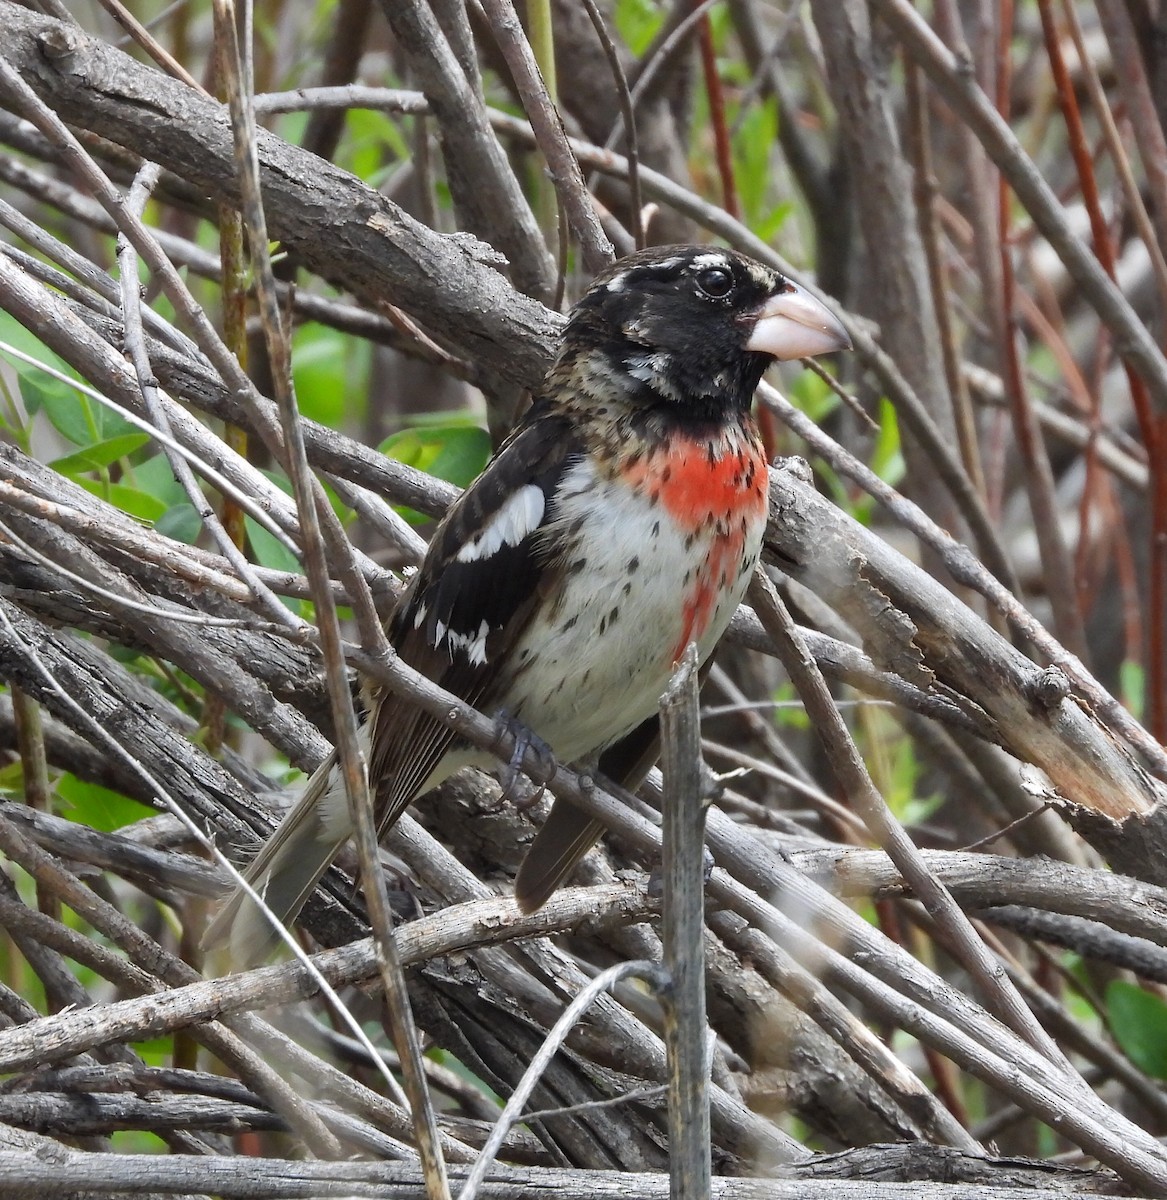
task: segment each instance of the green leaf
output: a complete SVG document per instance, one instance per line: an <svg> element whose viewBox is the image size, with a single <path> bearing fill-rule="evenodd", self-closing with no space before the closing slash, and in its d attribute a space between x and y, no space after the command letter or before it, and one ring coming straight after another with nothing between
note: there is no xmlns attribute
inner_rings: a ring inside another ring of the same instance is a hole
<svg viewBox="0 0 1167 1200"><path fill-rule="evenodd" d="M270 569L297 573L301 572L301 564L282 542L249 516L245 516L245 524L256 560L260 565Z"/></svg>
<svg viewBox="0 0 1167 1200"><path fill-rule="evenodd" d="M120 459L127 457L150 440L146 433L136 432L112 437L85 447L75 452L52 461L49 465L63 475L72 478L77 475L101 469Z"/></svg>
<svg viewBox="0 0 1167 1200"><path fill-rule="evenodd" d="M663 8L651 0L620 0L616 7L614 19L618 33L634 55L639 57L648 47L663 23L664 13Z"/></svg>
<svg viewBox="0 0 1167 1200"><path fill-rule="evenodd" d="M771 693L771 697L776 703L773 712L774 723L781 728L800 730L810 729L810 722L805 709L792 683L787 682L780 685Z"/></svg>
<svg viewBox="0 0 1167 1200"><path fill-rule="evenodd" d="M363 375L364 350L354 352L353 341L337 331L309 323L297 330L293 340L294 381L298 405L305 417L336 428L353 407L351 397L363 395L355 367L361 367Z"/></svg>
<svg viewBox="0 0 1167 1200"><path fill-rule="evenodd" d="M385 454L418 469L463 487L467 486L482 470L490 454L490 441L488 433L477 425L469 425L462 421L449 421L442 424L434 424L402 430L386 439L378 448Z"/></svg>
<svg viewBox="0 0 1167 1200"><path fill-rule="evenodd" d="M771 98L755 104L744 115L734 137L734 175L746 221L753 229L769 208L768 200L772 184L771 153L777 138L778 118L776 101Z"/></svg>
<svg viewBox="0 0 1167 1200"><path fill-rule="evenodd" d="M202 522L195 508L189 503L180 503L169 508L154 522L154 527L157 532L175 540L189 545L195 542L202 530Z"/></svg>
<svg viewBox="0 0 1167 1200"><path fill-rule="evenodd" d="M18 757L0 769L0 797L24 798L24 776L23 765Z"/></svg>
<svg viewBox="0 0 1167 1200"><path fill-rule="evenodd" d="M92 400L67 383L43 371L21 363L17 368L22 398L30 416L42 411L60 434L75 445L88 446L96 442L138 432L135 426L102 404Z"/></svg>
<svg viewBox="0 0 1167 1200"><path fill-rule="evenodd" d="M55 790L58 796L70 808L62 814L69 819L104 832L113 832L146 816L156 815L156 810L100 785L82 780L67 772L58 778Z"/></svg>
<svg viewBox="0 0 1167 1200"><path fill-rule="evenodd" d="M46 346L35 334L6 311L0 311L0 339L22 352L60 371L68 373L69 369L66 363ZM17 371L21 369L17 360L11 360ZM36 369L29 366L30 371Z"/></svg>
<svg viewBox="0 0 1167 1200"><path fill-rule="evenodd" d="M767 214L759 217L754 225L756 235L763 241L768 243L774 240L782 229L788 218L794 211L793 203L789 201L783 201L774 206Z"/></svg>
<svg viewBox="0 0 1167 1200"><path fill-rule="evenodd" d="M789 389L790 398L807 416L817 424L821 424L830 413L840 404L840 400L824 380L811 370L803 370L795 378Z"/></svg>
<svg viewBox="0 0 1167 1200"><path fill-rule="evenodd" d="M126 482L141 491L155 498L168 508L188 503L185 490L174 476L171 466L164 453L159 452L138 463L130 465L126 473Z"/></svg>
<svg viewBox="0 0 1167 1200"><path fill-rule="evenodd" d="M280 541L265 528L249 516L245 516L244 520L254 559L260 565L269 569L292 573L301 574L303 570L302 565L296 556ZM305 616L309 602L287 597L280 597L281 602L290 610L300 616Z"/></svg>
<svg viewBox="0 0 1167 1200"><path fill-rule="evenodd" d="M339 161L345 162L350 170L370 186L377 186L391 165L412 158L413 149L403 135L398 123L385 113L367 109L354 109L347 110L345 117L345 136Z"/></svg>
<svg viewBox="0 0 1167 1200"><path fill-rule="evenodd" d="M158 521L167 510L168 506L157 498L132 486L125 484L111 484L93 480L81 476L75 481L81 486L91 493L104 499L135 518L152 524Z"/></svg>
<svg viewBox="0 0 1167 1200"><path fill-rule="evenodd" d="M881 397L879 405L879 429L871 457L871 468L881 479L894 487L900 483L905 473L905 467L898 427L898 418L894 407L886 397Z"/></svg>
<svg viewBox="0 0 1167 1200"><path fill-rule="evenodd" d="M1154 1078L1167 1079L1167 1004L1157 996L1135 985L1122 980L1112 980L1106 989L1106 1006L1109 1025L1119 1045L1135 1065Z"/></svg>
<svg viewBox="0 0 1167 1200"><path fill-rule="evenodd" d="M1142 720L1146 685L1144 667L1139 661L1127 659L1121 663L1119 672L1120 696L1124 704L1136 719Z"/></svg>
<svg viewBox="0 0 1167 1200"><path fill-rule="evenodd" d="M21 394L27 412L32 416L43 411L50 422L65 439L75 445L87 445L101 436L89 399L79 394L76 389L43 371L22 363L17 369Z"/></svg>

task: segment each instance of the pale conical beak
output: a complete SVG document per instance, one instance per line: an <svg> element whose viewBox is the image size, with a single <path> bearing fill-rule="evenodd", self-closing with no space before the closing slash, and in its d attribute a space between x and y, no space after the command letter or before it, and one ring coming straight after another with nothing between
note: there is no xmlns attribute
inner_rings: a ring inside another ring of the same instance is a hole
<svg viewBox="0 0 1167 1200"><path fill-rule="evenodd" d="M746 345L747 350L769 354L779 360L789 360L832 352L852 349L852 341L842 323L818 300L796 284L787 280L785 290L769 299L758 311L756 323Z"/></svg>

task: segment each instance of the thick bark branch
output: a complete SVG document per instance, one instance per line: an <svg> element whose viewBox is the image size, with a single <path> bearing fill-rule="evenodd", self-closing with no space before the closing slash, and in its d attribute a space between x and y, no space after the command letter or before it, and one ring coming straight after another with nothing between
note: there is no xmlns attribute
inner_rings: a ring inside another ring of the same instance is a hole
<svg viewBox="0 0 1167 1200"><path fill-rule="evenodd" d="M393 203L343 170L262 130L258 139L263 191L271 236L295 249L301 261L320 276L373 303L388 301L406 310L470 358L529 387L542 379L559 321L547 308L515 291L495 268L499 260L491 249L467 235L443 236L414 220ZM7 35L0 52L55 111L66 120L164 166L216 202L238 207L239 195L226 107L83 33L4 0L0 4Z"/></svg>

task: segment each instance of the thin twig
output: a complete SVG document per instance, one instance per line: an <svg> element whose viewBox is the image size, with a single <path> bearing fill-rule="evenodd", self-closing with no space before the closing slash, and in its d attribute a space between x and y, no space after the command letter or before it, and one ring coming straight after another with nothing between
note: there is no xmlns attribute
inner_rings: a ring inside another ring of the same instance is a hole
<svg viewBox="0 0 1167 1200"><path fill-rule="evenodd" d="M1124 707L1095 679L1080 660L1053 638L1023 604L978 562L967 548L953 539L912 502L898 493L830 438L778 392L763 382L756 395L764 403L775 408L781 420L819 453L859 484L938 555L955 581L973 588L993 604L1038 651L1065 670L1096 714L1140 752L1157 778L1167 780L1167 752Z"/></svg>
<svg viewBox="0 0 1167 1200"><path fill-rule="evenodd" d="M283 431L287 464L300 518L308 574L313 587L318 629L337 740L337 752L361 860L362 878L377 941L379 966L394 1037L415 1122L415 1132L431 1200L447 1200L449 1189L436 1119L422 1065L420 1044L393 935L393 924L379 856L367 767L359 736L358 723L343 662L340 625L329 582L323 525L331 518L333 541L343 538L326 497L310 473L291 374L290 337L284 325L273 274L261 191L253 112L250 107L251 77L236 41L236 15L232 0L215 0L216 31L230 107L243 202L243 211L264 334ZM366 643L383 654L385 643L366 588L363 606L359 592L354 598Z"/></svg>
<svg viewBox="0 0 1167 1200"><path fill-rule="evenodd" d="M520 94L539 147L545 158L571 228L580 243L585 267L593 275L614 260L613 250L594 213L580 167L571 149L559 115L548 95L526 38L510 0L482 0L482 7L489 21L491 32L502 53Z"/></svg>
<svg viewBox="0 0 1167 1200"><path fill-rule="evenodd" d="M638 134L632 95L614 42L596 0L584 0L588 15L600 41L612 72L619 99L624 127L627 131L630 204L630 213L635 249L642 249L646 244L642 198L640 183L640 159Z"/></svg>
<svg viewBox="0 0 1167 1200"><path fill-rule="evenodd" d="M136 251L126 239L119 239L118 256L121 287L121 308L125 346L135 370L148 416L152 424L170 439L173 434L163 406L146 347L142 318ZM256 603L277 622L287 621L287 611L277 598L255 577L250 564L235 541L227 532L199 487L185 458L166 440L160 445L172 471L202 523L236 571L252 588ZM138 172L127 198L127 207L139 215L159 179L160 169L154 164L147 164Z"/></svg>
<svg viewBox="0 0 1167 1200"><path fill-rule="evenodd" d="M143 24L117 0L97 0L101 5L127 32L131 38L165 70L188 86L205 95L207 90L150 34L148 27Z"/></svg>
<svg viewBox="0 0 1167 1200"><path fill-rule="evenodd" d="M833 768L851 803L858 809L870 832L902 872L937 923L960 952L963 963L977 981L993 1012L1070 1077L1076 1079L1071 1066L1012 988L951 896L930 870L872 782L813 659L799 639L796 626L768 576L759 567L751 584L750 599L774 641L787 671L798 690Z"/></svg>
<svg viewBox="0 0 1167 1200"><path fill-rule="evenodd" d="M664 890L663 921L664 964L669 983L661 992L665 1039L669 1057L668 1118L671 1195L676 1200L705 1200L711 1189L711 1154L709 1101L710 1051L705 1001L704 926L704 768L701 756L697 646L689 643L661 701L661 766L664 779L663 832Z"/></svg>
<svg viewBox="0 0 1167 1200"><path fill-rule="evenodd" d="M1112 332L1119 355L1131 362L1145 380L1157 405L1167 408L1167 362L1142 321L1122 294L1110 281L1099 263L1074 233L1056 196L971 74L943 44L909 0L874 0L874 7L943 96L975 133L1064 265L1085 299Z"/></svg>
<svg viewBox="0 0 1167 1200"><path fill-rule="evenodd" d="M458 1200L476 1200L479 1191L511 1127L522 1119L523 1110L530 1096L550 1061L559 1050L574 1025L599 996L620 981L634 977L642 978L657 987L667 986L661 967L654 962L638 960L615 965L600 972L571 1002L549 1032L515 1089L499 1117L491 1134L458 1194Z"/></svg>
<svg viewBox="0 0 1167 1200"><path fill-rule="evenodd" d="M237 502L255 520L292 554L297 554L298 547L272 515L280 508L271 492L281 495L275 486L257 488L258 500L244 492L216 468L211 466L196 452L173 438L166 432L86 384L70 378L50 364L42 361L5 342L0 341L0 352L27 363L98 403L128 423L147 433L156 441L195 466L208 482ZM7 255L0 253L0 278L6 289L4 299L11 303L22 290L22 282L17 275L6 269ZM289 613L272 610L272 615L279 621L286 624L292 619ZM222 467L226 456L220 452L218 456Z"/></svg>
<svg viewBox="0 0 1167 1200"><path fill-rule="evenodd" d="M712 27L709 15L705 12L698 23L698 36L704 81L710 112L710 122L713 134L724 209L734 220L742 218L734 171L732 148L727 121L724 94L718 72Z"/></svg>

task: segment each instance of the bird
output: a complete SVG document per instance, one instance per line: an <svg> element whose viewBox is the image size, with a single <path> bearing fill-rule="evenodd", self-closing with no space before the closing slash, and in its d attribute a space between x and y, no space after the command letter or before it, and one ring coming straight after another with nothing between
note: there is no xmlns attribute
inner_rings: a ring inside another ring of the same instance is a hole
<svg viewBox="0 0 1167 1200"><path fill-rule="evenodd" d="M707 246L663 246L634 252L600 272L568 314L556 355L526 414L437 526L424 557L387 622L387 636L402 661L484 713L502 714L564 761L591 764L632 785L651 767L659 697L691 640L702 664L709 658L743 596L760 554L767 513L768 462L751 412L753 393L770 363L849 349L850 337L831 309L785 275L734 250ZM381 837L411 802L464 766L491 766L492 757L458 739L441 721L387 690L372 696L364 732L377 831ZM333 762L325 762L245 874L281 921L292 921L351 832L347 799ZM537 909L568 876L602 832L602 825L559 797L520 865L514 895L525 912ZM253 963L267 956L277 940L268 920L240 888L211 924L203 944L228 943L234 960Z"/></svg>

